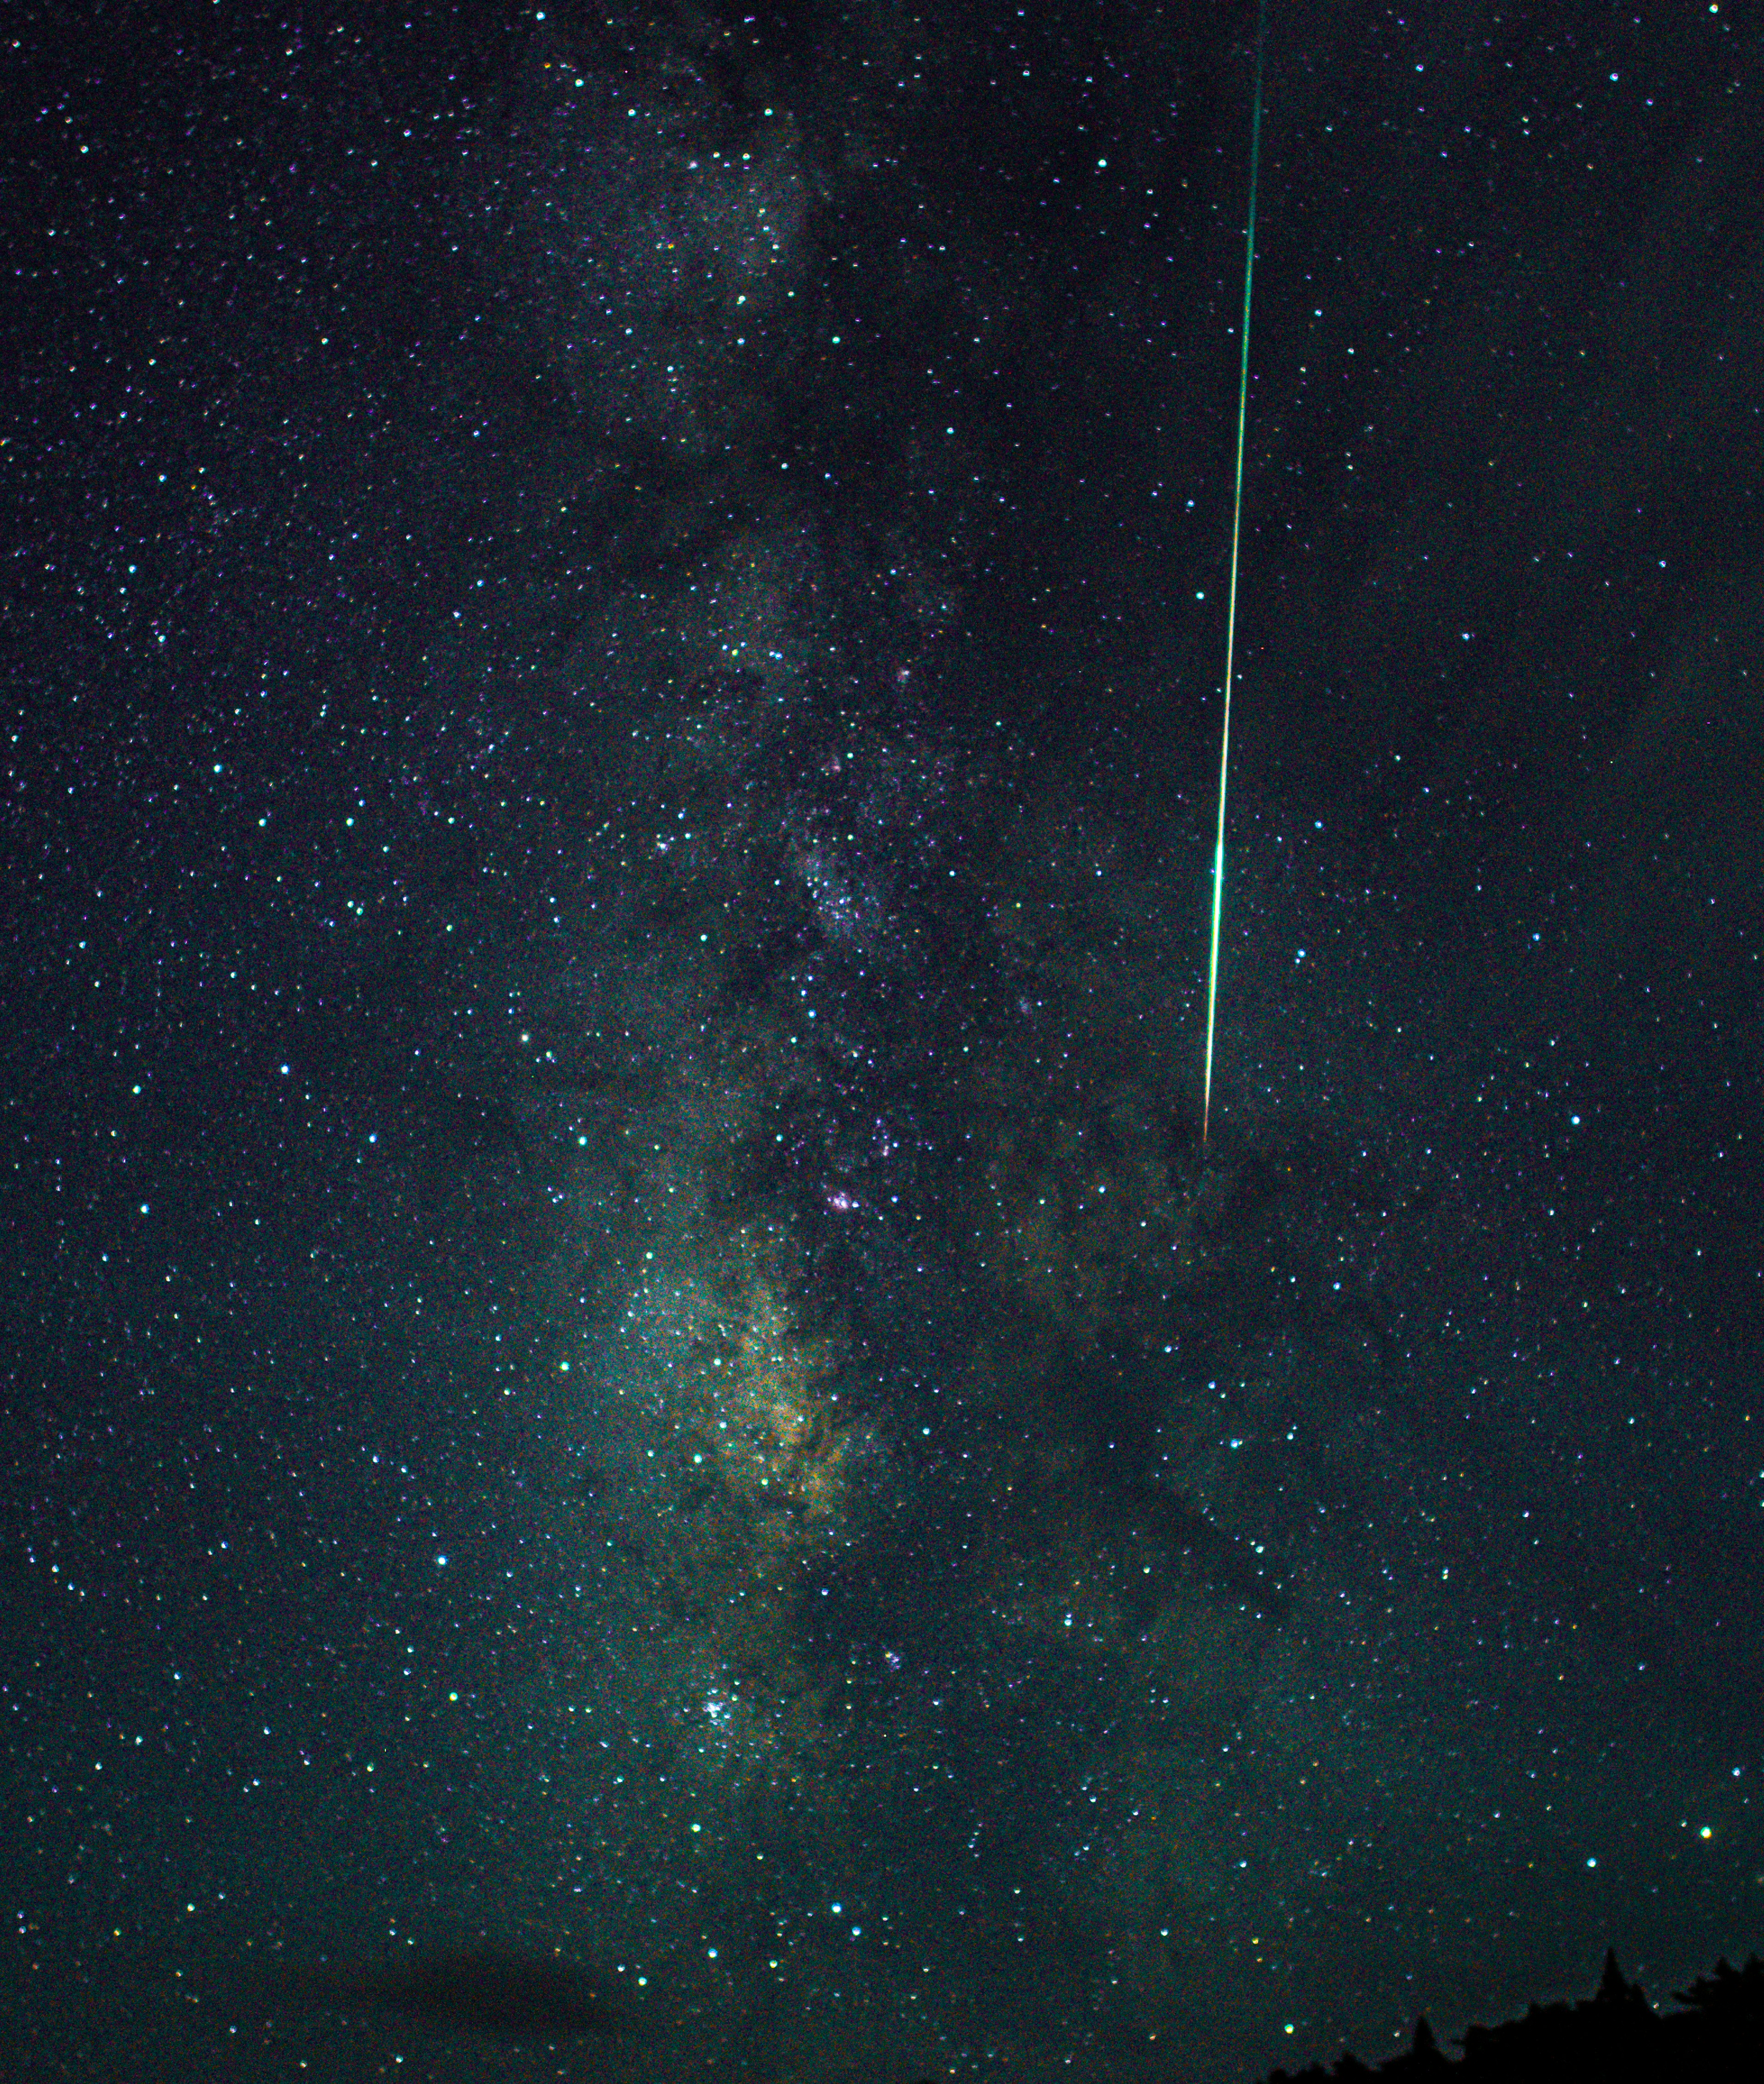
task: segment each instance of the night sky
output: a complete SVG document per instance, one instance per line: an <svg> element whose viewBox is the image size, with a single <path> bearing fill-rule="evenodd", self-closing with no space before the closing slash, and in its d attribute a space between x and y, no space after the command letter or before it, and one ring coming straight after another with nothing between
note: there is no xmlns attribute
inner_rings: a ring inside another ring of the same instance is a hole
<svg viewBox="0 0 1764 2084"><path fill-rule="evenodd" d="M1607 1944L1655 1999L1764 1945L1764 117L1758 26L1729 6L1280 6L1267 23L1215 1070L1205 1148L1201 1092L1257 19L1247 5L341 6L15 6L4 34L0 1147L0 2062L25 2078L1230 2079L1589 1990ZM456 1949L575 1965L623 2023L586 2046L350 2008L364 1976L426 1982Z"/></svg>

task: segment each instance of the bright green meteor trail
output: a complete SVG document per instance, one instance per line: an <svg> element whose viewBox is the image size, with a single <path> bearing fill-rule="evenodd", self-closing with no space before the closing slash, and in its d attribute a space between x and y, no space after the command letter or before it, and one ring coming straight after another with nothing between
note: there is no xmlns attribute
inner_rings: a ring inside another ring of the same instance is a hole
<svg viewBox="0 0 1764 2084"><path fill-rule="evenodd" d="M1207 1014L1202 1146L1204 1150L1207 1138L1214 1053L1226 821L1226 800L1246 419L1251 311L1266 3L1260 0L1253 117L1234 500L1232 532L1224 693L1207 989Z"/></svg>

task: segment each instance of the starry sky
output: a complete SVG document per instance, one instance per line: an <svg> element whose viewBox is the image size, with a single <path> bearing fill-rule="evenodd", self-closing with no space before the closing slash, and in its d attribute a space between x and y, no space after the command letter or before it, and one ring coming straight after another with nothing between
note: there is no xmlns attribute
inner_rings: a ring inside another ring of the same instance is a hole
<svg viewBox="0 0 1764 2084"><path fill-rule="evenodd" d="M1211 1122L1200 1121L1257 15L1139 6L214 6L15 7L4 37L3 794L0 1912L10 2077L1240 2078L1590 1989L1607 1944L1655 1999L1764 1945L1764 608L1760 608L1763 133L1758 30L1727 4L1268 10ZM588 2057L295 2001L370 1965L473 1947L583 1963L629 2022Z"/></svg>

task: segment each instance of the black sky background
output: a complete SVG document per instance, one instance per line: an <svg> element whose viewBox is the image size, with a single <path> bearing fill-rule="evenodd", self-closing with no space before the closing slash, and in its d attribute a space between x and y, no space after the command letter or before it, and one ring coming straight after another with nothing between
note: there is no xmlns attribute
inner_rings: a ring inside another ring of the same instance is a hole
<svg viewBox="0 0 1764 2084"><path fill-rule="evenodd" d="M867 750L917 777L872 851L885 909L929 921L867 1059L879 1109L937 1120L908 1040L970 1034L945 980L997 968L1011 888L1094 888L1095 960L1180 1103L1197 1116L1255 20L1122 6L898 12L41 8L9 24L5 61L4 1971L25 2074L158 2074L206 2019L165 1993L256 1950L501 1926L634 1960L634 1933L672 2016L749 2074L840 2063L778 2023L850 1997L830 1951L782 1996L728 1935L756 1900L751 1843L641 1809L573 1838L585 1764L562 1704L583 1682L639 1701L615 1588L583 1607L581 1525L561 1472L587 1451L558 1387L561 1263L592 1218L551 1145L532 1053L689 1031L698 958L632 901L630 862L676 785L688 724L671 647L692 615L800 630L730 589L696 607L698 574L751 544L753 570L812 574L837 631L840 701ZM1218 1085L1228 1161L1274 1192L1254 1291L1185 1328L1181 1396L1241 1375L1223 1435L1266 1436L1253 1476L1219 1442L1194 1495L1234 1539L1264 1541L1301 1621L1280 1637L1253 1710L1258 1793L1228 1827L1198 1794L1177 1895L1192 1921L1149 1968L1119 1862L1024 1941L1061 1995L939 1974L943 2009L922 2041L884 1996L852 2062L977 2067L989 2046L1028 2073L1245 2074L1582 1985L1609 1940L1656 1996L1764 1942L1764 714L1758 689L1763 185L1756 28L1741 10L1337 9L1270 22ZM784 1894L810 1924L842 1901L963 1959L961 1884L915 1875L905 1845L817 1872L812 1833ZM897 1263L865 1261L908 1374L957 1375L960 1269L910 1305ZM979 1717L959 1732L989 1829L1040 1795L1029 1737ZM752 324L655 257L671 227L719 254L766 249ZM899 1191L929 1207L946 1154L932 1126ZM685 196L687 152L722 153L718 185ZM289 2043L235 2056L239 2075L284 2074Z"/></svg>

